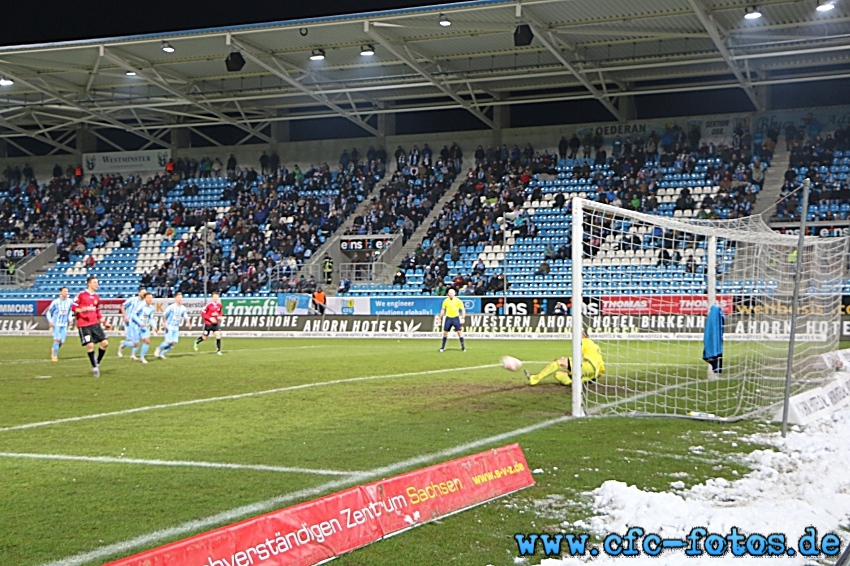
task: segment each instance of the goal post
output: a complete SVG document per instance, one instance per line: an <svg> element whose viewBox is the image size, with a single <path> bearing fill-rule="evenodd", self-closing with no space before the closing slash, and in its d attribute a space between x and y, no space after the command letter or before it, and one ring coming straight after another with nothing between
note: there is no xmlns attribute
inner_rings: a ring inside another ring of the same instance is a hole
<svg viewBox="0 0 850 566"><path fill-rule="evenodd" d="M582 347L583 331L584 327L583 318L583 269L574 269L571 274L572 292L572 355L574 368L583 368ZM582 199L575 197L572 201L572 214L573 220L571 228L571 239L573 243L583 241L583 222L574 220L584 218ZM583 397L583 382L581 378L575 378L572 383L572 416L577 417L584 416ZM582 265L583 261L582 255L583 250L581 245L572 245L571 265Z"/></svg>
<svg viewBox="0 0 850 566"><path fill-rule="evenodd" d="M676 212L674 217L646 214L576 197L572 199L571 261L555 262L555 273L565 273L572 285L572 368L581 368L582 330L602 348L606 372L594 381L583 383L574 375L572 415L632 415L685 416L719 419L745 418L779 406L784 398L796 260L803 260L791 384L791 394L819 385L832 371L823 361L823 355L836 349L840 335L841 289L847 240L806 237L800 250L797 236L775 233L758 217L730 220L714 220L686 217L690 212ZM723 358L714 366L703 360L703 338L708 310L713 304L721 308L725 316Z"/></svg>

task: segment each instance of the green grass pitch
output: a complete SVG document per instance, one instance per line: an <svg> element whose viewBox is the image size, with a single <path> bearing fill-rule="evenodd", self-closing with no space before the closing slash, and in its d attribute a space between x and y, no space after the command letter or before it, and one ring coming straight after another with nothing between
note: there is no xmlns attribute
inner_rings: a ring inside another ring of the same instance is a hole
<svg viewBox="0 0 850 566"><path fill-rule="evenodd" d="M194 354L188 335L164 362L150 357L146 366L115 355L118 340L113 340L99 380L93 378L83 349L70 340L61 350L59 363L49 362L50 338L1 338L0 347L0 565L41 565L115 545L147 534L205 519L202 528L185 530L85 562L99 564L218 526L214 516L244 506L272 500L264 509L277 508L357 483L348 473L388 469L387 476L500 444L519 441L532 468L543 470L533 488L359 550L336 561L343 565L395 566L402 564L509 565L516 554L513 533L557 529L561 520L535 512L535 503L554 495L565 497L561 516L572 521L589 515L578 495L614 478L647 489L666 489L674 473L688 472L687 484L743 471L719 431L732 430L745 434L769 425L748 421L729 425L676 419L592 418L566 421L505 440L464 450L464 445L570 414L570 389L551 382L528 388L521 373L510 373L497 366L505 353L528 361L533 371L546 360L569 353L569 341L468 341L468 352L460 353L456 339L442 355L435 340L380 340L224 339L224 356L214 356L211 341ZM687 374L706 371L693 344L668 363ZM687 447L701 443L713 457L693 456ZM611 359L608 367L641 363L641 359Z"/></svg>

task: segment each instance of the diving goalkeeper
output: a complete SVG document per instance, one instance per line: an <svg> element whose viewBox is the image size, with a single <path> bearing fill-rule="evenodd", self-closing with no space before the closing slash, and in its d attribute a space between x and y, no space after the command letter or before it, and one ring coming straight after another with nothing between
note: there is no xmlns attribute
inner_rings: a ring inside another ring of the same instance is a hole
<svg viewBox="0 0 850 566"><path fill-rule="evenodd" d="M582 345L582 378L584 382L597 380L605 371L605 366L601 351L598 345L583 332ZM572 358L562 357L549 363L538 373L533 375L525 369L529 385L535 385L545 378L551 375L559 382L564 385L570 385L572 381Z"/></svg>

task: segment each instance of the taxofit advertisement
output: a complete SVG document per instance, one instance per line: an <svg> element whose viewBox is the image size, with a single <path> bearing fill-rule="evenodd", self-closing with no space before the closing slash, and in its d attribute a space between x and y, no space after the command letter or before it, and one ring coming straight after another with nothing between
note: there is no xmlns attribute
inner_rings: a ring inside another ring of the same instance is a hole
<svg viewBox="0 0 850 566"><path fill-rule="evenodd" d="M519 444L512 444L365 485L358 486L311 501L279 510L113 562L108 566L162 566L185 565L208 566L312 566L412 528L534 485L530 469Z"/></svg>

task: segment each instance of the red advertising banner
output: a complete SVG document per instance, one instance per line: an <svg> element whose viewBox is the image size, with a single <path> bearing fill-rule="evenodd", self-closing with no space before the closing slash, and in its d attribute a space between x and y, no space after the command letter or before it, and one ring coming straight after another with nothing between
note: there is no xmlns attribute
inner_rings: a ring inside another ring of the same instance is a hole
<svg viewBox="0 0 850 566"><path fill-rule="evenodd" d="M656 315L665 314L688 315L708 315L708 297L704 295L618 295L618 296L601 296L601 309L603 315ZM716 299L725 314L733 314L733 297L729 295L717 295Z"/></svg>
<svg viewBox="0 0 850 566"><path fill-rule="evenodd" d="M52 298L51 300L36 300L36 315L43 316L52 302Z"/></svg>
<svg viewBox="0 0 850 566"><path fill-rule="evenodd" d="M381 515L381 523L384 534L388 535L524 488L534 483L520 446L515 444L503 448L448 462L380 481L363 487L371 500L379 502L388 512Z"/></svg>
<svg viewBox="0 0 850 566"><path fill-rule="evenodd" d="M123 304L125 299L101 299L100 308L101 313L105 315L110 314L119 314L119 307ZM39 316L43 316L50 305L53 299L48 300L36 300L36 312ZM77 295L68 295L73 300Z"/></svg>
<svg viewBox="0 0 850 566"><path fill-rule="evenodd" d="M534 481L519 444L513 444L347 490L240 522L110 563L111 566L312 566L399 532L533 485Z"/></svg>

